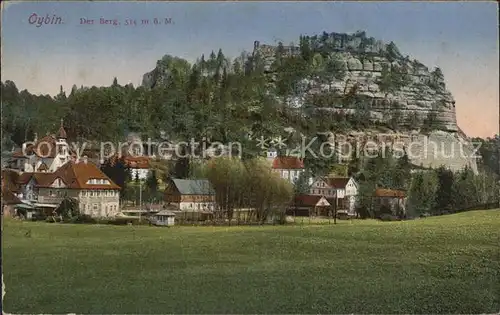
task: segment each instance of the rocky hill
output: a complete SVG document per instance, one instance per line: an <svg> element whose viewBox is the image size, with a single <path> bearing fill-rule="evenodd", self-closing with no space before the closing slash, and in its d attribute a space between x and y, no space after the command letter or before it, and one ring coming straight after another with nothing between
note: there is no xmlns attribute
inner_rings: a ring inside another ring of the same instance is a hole
<svg viewBox="0 0 500 315"><path fill-rule="evenodd" d="M407 148L411 146L411 161L416 165L426 167L437 167L444 165L454 170L459 170L468 165L477 173L477 166L472 144L457 125L454 98L446 88L444 76L439 68L431 70L420 62L407 56L403 56L392 42L387 44L366 36L363 31L353 34L325 33L321 36L302 37L301 41L305 40L311 48L313 61L317 68L327 70L328 62L333 59L337 64L334 70L344 73L340 76L331 75L323 76L310 76L300 80L298 89L285 101L292 107L300 109L311 108L318 110L340 112L351 114L359 110L360 102L368 110L372 121L385 122L392 118L395 111L399 112L398 120L402 123L412 117L421 122L432 116L436 121L432 130L424 133L421 125L409 126L406 131L388 137L390 143L401 139ZM299 57L304 54L304 49L298 46L268 45L255 41L254 45L253 58L262 60L272 86L276 81L277 74L274 66L280 54L289 57ZM358 102L345 103L340 100L354 90ZM317 102L324 95L333 95L329 103L321 105ZM372 129L362 132L375 141L380 137L370 137L378 132Z"/></svg>
<svg viewBox="0 0 500 315"><path fill-rule="evenodd" d="M356 121L368 120L375 128L364 128L363 133L378 133L377 126L386 126L385 131L397 133L406 139L406 145L411 145L410 139L415 139L413 164L426 167L448 166L456 171L467 165L476 170L476 160L471 157L473 150L471 142L457 125L454 98L446 88L444 75L439 68L430 69L418 61L402 54L393 42L387 43L366 36L365 31L352 34L324 33L320 35L310 36L301 36L299 45L268 45L255 41L252 53L237 58L233 61L225 59L220 50L216 57L213 52L206 62L203 56L195 65L202 75L218 78L224 73L253 71L261 68L266 78L267 94L275 97L278 103L287 105L291 112L300 112L303 117L316 113L314 117L322 116L331 118L333 114L352 116L363 111L363 116ZM143 86L150 88L160 85L166 85L177 77L186 82L190 72L189 64L177 57L165 56L154 70L144 75ZM426 141L436 142L429 147L422 144ZM350 128L360 130L352 124Z"/></svg>
<svg viewBox="0 0 500 315"><path fill-rule="evenodd" d="M355 88L358 95L369 97L369 107L372 118L382 120L387 117L386 112L392 104L398 104L404 118L411 113L417 113L421 121L431 112L434 112L440 124L440 129L450 131L458 131L455 113L455 102L450 92L446 89L443 75L438 67L431 71L424 65L417 61L401 55L394 43L386 44L372 38L367 38L363 31L352 35L346 34L333 33L320 36L307 37L313 52L328 52L315 55L319 68L327 57L334 57L344 65L345 73L342 79L335 78L329 81L311 78L304 78L301 83L303 92L291 99L290 103L296 107L301 107L307 102L308 96L329 92L341 95ZM272 72L272 66L276 59L278 46L266 45L255 41L254 46L253 56L262 58L264 62L266 71ZM301 56L301 50L299 46L283 46L282 50L285 56ZM331 108L347 111L356 109L346 107L342 104L332 104Z"/></svg>

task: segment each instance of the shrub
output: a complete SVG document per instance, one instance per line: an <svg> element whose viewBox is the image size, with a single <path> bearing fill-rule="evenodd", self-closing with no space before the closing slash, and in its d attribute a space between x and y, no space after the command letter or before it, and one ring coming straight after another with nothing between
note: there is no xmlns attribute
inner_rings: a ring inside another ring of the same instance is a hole
<svg viewBox="0 0 500 315"><path fill-rule="evenodd" d="M384 221L399 221L402 220L398 217L394 215L385 213L379 216L379 220Z"/></svg>
<svg viewBox="0 0 500 315"><path fill-rule="evenodd" d="M370 213L367 207L362 205L357 207L356 206L356 211L361 219L365 219L370 217Z"/></svg>
<svg viewBox="0 0 500 315"><path fill-rule="evenodd" d="M81 214L71 218L69 221L71 223L80 223L95 224L97 221L93 218L90 216L86 214Z"/></svg>
<svg viewBox="0 0 500 315"><path fill-rule="evenodd" d="M379 216L386 215L393 215L392 209L387 205L381 205L378 212L379 214Z"/></svg>

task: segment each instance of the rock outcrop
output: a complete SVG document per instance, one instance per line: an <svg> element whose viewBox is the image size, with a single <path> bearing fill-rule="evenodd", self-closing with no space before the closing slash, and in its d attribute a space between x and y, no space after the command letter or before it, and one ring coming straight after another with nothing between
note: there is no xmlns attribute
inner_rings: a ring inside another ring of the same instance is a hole
<svg viewBox="0 0 500 315"><path fill-rule="evenodd" d="M386 44L372 38L367 38L362 31L353 35L334 33L307 38L313 51L322 51L323 59L326 51L329 58L334 58L340 62L345 72L343 79L333 79L328 82L313 77L305 78L300 82L301 90L286 101L292 107L299 108L310 105L319 109L349 113L355 112L357 108L350 108L339 102L327 108L318 108L316 104L309 104L312 95L330 93L342 95L355 88L357 95L366 98L371 118L382 122L390 116L392 106L396 104L401 113L401 121L411 114L416 115L421 122L432 113L437 120L439 127L427 135L420 133L418 129L402 135L405 147L410 149L410 159L413 164L427 168L444 165L456 171L468 166L477 174L477 165L473 145L457 125L454 98L446 88L443 73L437 68L431 71L420 62L401 55L393 43ZM265 70L268 74L272 85L275 80L272 66L276 59L278 46L265 45L255 41L254 46L253 57L263 61ZM301 51L298 46L282 46L280 49L282 56L301 56ZM397 76L399 84L393 87L384 86L384 79L387 83L388 76Z"/></svg>
<svg viewBox="0 0 500 315"><path fill-rule="evenodd" d="M388 104L398 104L404 118L411 113L416 113L421 121L430 113L434 111L443 131L458 131L455 112L455 102L450 92L446 89L444 79L439 69L432 71L416 60L412 60L408 57L403 57L394 47L393 58L388 52L393 44L386 45L372 38L368 38L362 33L352 35L333 33L324 38L311 37L310 42L313 49L320 49L324 46L329 46L324 49L344 64L345 74L343 79L326 82L309 78L302 80L303 92L288 101L295 107L301 107L307 102L308 96L325 92L346 93L356 86L357 94L370 98L370 109L372 117L379 120L383 120L387 116ZM275 60L278 46L264 45L255 41L253 55L258 56L263 60L266 71L271 72L272 65ZM401 77L405 81L394 89L384 90L381 83L382 77L388 75ZM301 54L300 48L293 46L284 46L282 50L285 56L297 56ZM350 110L339 104L332 108Z"/></svg>

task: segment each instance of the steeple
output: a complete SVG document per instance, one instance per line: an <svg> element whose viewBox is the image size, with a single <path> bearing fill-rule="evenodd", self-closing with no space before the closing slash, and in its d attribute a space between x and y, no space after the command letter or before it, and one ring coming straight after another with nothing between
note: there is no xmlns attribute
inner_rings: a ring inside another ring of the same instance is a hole
<svg viewBox="0 0 500 315"><path fill-rule="evenodd" d="M65 130L63 126L63 119L61 118L60 128L59 129L57 134L57 138L60 139L67 139L67 135Z"/></svg>

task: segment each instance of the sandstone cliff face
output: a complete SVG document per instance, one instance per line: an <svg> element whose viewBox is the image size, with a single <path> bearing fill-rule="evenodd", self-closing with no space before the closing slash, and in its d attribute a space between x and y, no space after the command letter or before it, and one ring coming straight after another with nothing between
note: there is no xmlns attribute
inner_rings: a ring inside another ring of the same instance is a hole
<svg viewBox="0 0 500 315"><path fill-rule="evenodd" d="M383 120L388 109L387 103L397 103L401 110L403 117L414 111L422 121L431 112L435 112L437 119L441 122L442 130L451 131L458 131L455 112L455 102L450 92L446 89L443 76L430 70L424 65L415 60L411 60L407 57L399 56L396 61L387 58L387 45L372 38L367 38L363 35L353 35L330 33L327 40L314 38L311 41L313 48L330 45L327 49L332 52L330 54L344 63L346 74L342 80L334 80L325 83L313 78L302 79L303 92L288 101L294 108L303 106L308 96L329 91L341 94L351 90L356 84L358 95L362 95L371 99L370 106L371 114L374 119ZM255 42L253 55L262 58L267 71L271 71L271 66L275 60L277 46L265 45ZM403 86L389 92L383 91L379 84L385 68L390 74L404 75L406 81ZM284 46L285 56L300 56L300 47ZM351 110L340 105L333 107L347 111Z"/></svg>
<svg viewBox="0 0 500 315"><path fill-rule="evenodd" d="M301 91L286 101L291 107L300 108L308 105L317 106L307 103L312 95L332 92L341 95L355 87L357 95L366 97L372 119L383 121L391 114L391 104L397 104L403 119L410 114L417 114L421 122L432 112L440 123L440 128L427 135L421 134L417 126L414 131L400 134L406 148L411 150L409 157L414 165L432 168L443 165L455 171L461 170L467 165L477 174L477 166L473 145L457 125L454 98L446 88L444 78L440 70L431 70L416 60L412 60L397 53L397 58L388 58L388 49L394 48L372 38L366 38L364 33L351 35L334 33L328 34L324 33L321 39L315 36L310 38L313 49L328 45L327 51L344 65L345 75L341 80L333 79L327 82L318 78L304 78L301 82ZM265 45L255 42L253 56L261 59L273 85L275 75L271 69L276 57L277 46ZM381 86L382 77L388 73L404 76L404 84L389 91ZM284 46L281 51L287 56L299 56L301 52L298 46ZM319 108L325 110L342 111L348 113L355 112L356 108L349 108L340 104L327 108ZM372 134L370 130L365 134ZM359 143L359 139L353 141Z"/></svg>

